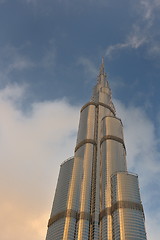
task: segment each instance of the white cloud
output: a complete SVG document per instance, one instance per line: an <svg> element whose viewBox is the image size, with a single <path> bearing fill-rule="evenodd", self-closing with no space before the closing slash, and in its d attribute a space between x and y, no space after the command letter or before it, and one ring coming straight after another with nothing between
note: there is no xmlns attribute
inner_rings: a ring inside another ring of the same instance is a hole
<svg viewBox="0 0 160 240"><path fill-rule="evenodd" d="M159 139L155 133L157 131L157 133L159 129L155 129L153 122L149 119L145 112L142 108L132 106L126 107L120 101L114 100L118 114L117 115L121 117L124 125L124 130L125 142L127 150L127 156L128 170L139 174L140 187L142 195L142 201L143 201L146 218L146 228L149 240L159 240L160 228L159 230L160 214L159 215L160 205L158 205L158 200L160 197L160 184L159 180L160 172L160 162ZM152 218L154 214L154 219Z"/></svg>
<svg viewBox="0 0 160 240"><path fill-rule="evenodd" d="M114 101L116 102L116 107L118 114L122 118L125 130L124 135L125 133L125 140L127 148L128 156L128 165L130 169L136 169L137 171L142 171L141 174L141 177L144 178L143 184L148 184L149 179L148 178L148 173L153 174L160 174L160 152L158 147L159 143L159 139L155 134L155 128L153 123L148 117L143 109L139 107L130 106L126 107L118 101ZM146 169L143 169L144 164ZM144 173L142 170L146 170Z"/></svg>
<svg viewBox="0 0 160 240"><path fill-rule="evenodd" d="M12 101L12 103L16 102L19 98L23 97L23 95L25 91L26 90L24 85L22 86L17 85L19 84L10 85L12 84L8 85L1 91L0 92L0 100L3 101Z"/></svg>
<svg viewBox="0 0 160 240"><path fill-rule="evenodd" d="M75 143L75 132L77 128L79 109L71 105L64 99L52 102L34 103L32 106L32 111L27 115L17 108L15 102L21 101L24 96L24 88L9 86L0 92L0 107L1 111L0 126L0 143L1 147L0 156L1 167L0 172L1 179L0 183L1 187L1 214L0 218L1 230L1 238L4 240L18 240L22 235L24 240L31 240L29 239L39 240L45 238L47 221L49 217L53 195L53 191L57 178L60 163L68 157L73 154Z"/></svg>

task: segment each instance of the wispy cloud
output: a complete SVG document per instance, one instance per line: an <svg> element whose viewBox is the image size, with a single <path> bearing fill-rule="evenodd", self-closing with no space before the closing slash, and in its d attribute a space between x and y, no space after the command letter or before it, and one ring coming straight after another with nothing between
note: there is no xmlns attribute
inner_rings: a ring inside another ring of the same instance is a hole
<svg viewBox="0 0 160 240"><path fill-rule="evenodd" d="M133 49L137 49L143 45L148 42L148 38L147 34L144 29L143 31L138 25L133 25L132 27L132 31L130 32L126 38L126 39L123 43L119 43L114 45L109 45L111 46L107 47L105 54L106 57L111 57L116 53L121 50L129 48Z"/></svg>
<svg viewBox="0 0 160 240"><path fill-rule="evenodd" d="M87 74L87 75L95 78L96 74L97 76L98 71L93 62L87 58L85 57L80 57L77 62L79 66L80 65L83 66L85 71Z"/></svg>
<svg viewBox="0 0 160 240"><path fill-rule="evenodd" d="M19 46L18 48L12 45L6 45L2 48L0 48L0 56L1 54L0 63L0 83L4 83L11 82L13 78L13 74L16 73L19 77L21 73L25 71L29 71L34 68L40 68L47 69L49 72L50 68L53 72L56 62L56 48L53 40L50 40L48 44L45 49L42 50L41 54L41 58L37 59L39 60L34 59L34 61L26 52L26 44L23 45L25 46ZM28 44L27 47L29 47Z"/></svg>
<svg viewBox="0 0 160 240"><path fill-rule="evenodd" d="M140 8L142 15L143 19L148 21L148 20L152 22L152 24L155 17L155 10L160 7L160 1L158 0L140 0L141 10Z"/></svg>
<svg viewBox="0 0 160 240"><path fill-rule="evenodd" d="M21 53L20 49L10 45L7 45L2 48L0 48L0 56L1 54L0 63L0 81L7 80L10 74L14 72L18 72L22 71L26 69L29 69L35 66L35 63L28 57Z"/></svg>
<svg viewBox="0 0 160 240"><path fill-rule="evenodd" d="M43 0L22 0L27 3L31 3L35 4Z"/></svg>
<svg viewBox="0 0 160 240"><path fill-rule="evenodd" d="M160 6L160 1L158 0L150 1L152 0L140 0L140 1L133 3L135 12L136 12L137 17L133 24L132 23L131 29L125 37L124 41L123 42L108 46L106 50L106 56L111 58L115 55L120 51L128 48L133 49L137 49L145 45L148 56L153 56L157 57L158 56L157 52L159 48L159 45L155 42L158 42L154 39L156 38L157 30L153 30L154 21L156 21L156 17L157 15L156 11Z"/></svg>
<svg viewBox="0 0 160 240"><path fill-rule="evenodd" d="M144 22L144 24L142 24L141 29L144 30L144 35L146 35L148 40L147 49L147 56L156 59L158 56L158 60L160 56L159 49L160 47L158 39L159 39L159 28L158 30L156 26L157 22L159 26L159 24L158 19L160 7L160 1L158 0L141 0L140 3L141 4L140 13ZM138 12L138 9L137 10Z"/></svg>
<svg viewBox="0 0 160 240"><path fill-rule="evenodd" d="M40 63L41 66L48 69L49 68L53 68L55 66L56 58L56 49L54 40L53 39L49 41L49 44L47 49L46 47L44 54Z"/></svg>

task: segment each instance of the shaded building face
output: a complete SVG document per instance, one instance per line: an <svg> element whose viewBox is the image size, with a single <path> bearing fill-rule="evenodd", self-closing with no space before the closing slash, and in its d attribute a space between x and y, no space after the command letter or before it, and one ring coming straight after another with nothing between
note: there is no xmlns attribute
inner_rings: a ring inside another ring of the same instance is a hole
<svg viewBox="0 0 160 240"><path fill-rule="evenodd" d="M78 134L74 157L62 163L60 171L54 200L50 218L48 224L48 228L46 240L145 240L146 236L144 224L144 215L140 197L137 175L131 174L127 172L126 159L126 151L123 136L123 128L121 120L117 118L114 106L111 97L111 92L106 75L104 71L104 64L102 60L97 83L93 90L93 94L91 100L83 106L81 110Z"/></svg>

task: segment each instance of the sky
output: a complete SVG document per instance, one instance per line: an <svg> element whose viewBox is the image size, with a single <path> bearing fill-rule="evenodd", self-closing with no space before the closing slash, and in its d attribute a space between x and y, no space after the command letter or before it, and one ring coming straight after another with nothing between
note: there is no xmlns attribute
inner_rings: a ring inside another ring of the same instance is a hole
<svg viewBox="0 0 160 240"><path fill-rule="evenodd" d="M140 189L145 215L146 228L148 240L159 240L160 232L159 224L160 218L160 121L160 0L98 0L0 0L0 151L0 186L1 190L0 197L0 240L44 240L46 235L47 227L60 165L64 160L73 155L76 142L80 108L89 101L96 81L102 56L105 60L105 67L112 92L113 100L118 116L122 119L124 127L124 134L127 151L128 171L139 174Z"/></svg>

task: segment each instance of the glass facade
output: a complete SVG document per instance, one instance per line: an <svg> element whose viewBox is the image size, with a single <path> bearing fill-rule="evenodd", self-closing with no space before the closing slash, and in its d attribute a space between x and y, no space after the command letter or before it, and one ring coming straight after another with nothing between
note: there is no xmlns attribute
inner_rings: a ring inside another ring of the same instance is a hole
<svg viewBox="0 0 160 240"><path fill-rule="evenodd" d="M141 239L145 240L146 238L145 230L144 225L144 217L143 208L141 203L138 182L138 178L136 175L130 174L126 172L118 172L111 177L112 200L113 224L113 239L117 240L120 239L137 239L137 240Z"/></svg>
<svg viewBox="0 0 160 240"><path fill-rule="evenodd" d="M146 236L144 224L144 217L143 208L141 203L137 176L127 172L126 159L126 151L123 136L123 128L121 120L116 117L115 109L111 97L111 93L104 69L104 65L102 62L97 84L93 90L93 95L90 101L82 107L80 117L79 127L74 157L63 163L61 167L51 214L48 225L48 230L46 240L134 240L146 240Z"/></svg>
<svg viewBox="0 0 160 240"><path fill-rule="evenodd" d="M64 230L65 219L67 210L67 204L69 188L71 179L73 166L74 160L74 158L70 158L61 165L60 170L59 176L58 180L52 209L50 219L48 223L48 229L47 233L46 240L55 239L53 240L58 240L62 239Z"/></svg>

